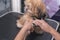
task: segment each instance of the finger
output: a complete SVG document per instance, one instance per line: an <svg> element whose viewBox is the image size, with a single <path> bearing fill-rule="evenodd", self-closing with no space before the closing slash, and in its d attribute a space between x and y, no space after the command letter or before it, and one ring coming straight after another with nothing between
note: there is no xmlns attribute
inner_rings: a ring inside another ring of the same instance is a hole
<svg viewBox="0 0 60 40"><path fill-rule="evenodd" d="M30 31L33 32L34 30L33 25Z"/></svg>
<svg viewBox="0 0 60 40"><path fill-rule="evenodd" d="M44 24L40 21L42 20L35 20L33 23L37 26L42 26Z"/></svg>
<svg viewBox="0 0 60 40"><path fill-rule="evenodd" d="M33 21L34 24L36 24L40 22L40 20L37 20Z"/></svg>
<svg viewBox="0 0 60 40"><path fill-rule="evenodd" d="M43 20L44 19L38 20L39 19L35 20L35 22L39 22L43 24L43 23L47 23Z"/></svg>

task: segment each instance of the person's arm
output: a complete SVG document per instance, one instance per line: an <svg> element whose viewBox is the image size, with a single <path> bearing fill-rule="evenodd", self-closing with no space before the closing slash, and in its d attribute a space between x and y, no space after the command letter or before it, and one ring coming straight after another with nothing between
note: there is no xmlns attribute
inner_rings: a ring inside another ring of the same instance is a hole
<svg viewBox="0 0 60 40"><path fill-rule="evenodd" d="M26 33L27 35L27 30L24 28L22 28L17 35L14 40L25 40L25 37L27 36Z"/></svg>
<svg viewBox="0 0 60 40"><path fill-rule="evenodd" d="M27 21L24 24L23 28L19 32L17 35L14 40L25 40L26 37L27 37L28 34L30 34L31 31L33 31L33 29L32 28L34 28L32 27L32 20L29 21ZM31 29L32 29L32 30ZM31 31L30 30L31 30Z"/></svg>
<svg viewBox="0 0 60 40"><path fill-rule="evenodd" d="M51 34L55 39L56 40L60 40L60 34L53 28L49 25L43 20L36 20L33 22L37 25L39 25L42 30Z"/></svg>
<svg viewBox="0 0 60 40"><path fill-rule="evenodd" d="M56 40L60 40L60 35L56 30L52 28L50 32L50 33L55 39Z"/></svg>

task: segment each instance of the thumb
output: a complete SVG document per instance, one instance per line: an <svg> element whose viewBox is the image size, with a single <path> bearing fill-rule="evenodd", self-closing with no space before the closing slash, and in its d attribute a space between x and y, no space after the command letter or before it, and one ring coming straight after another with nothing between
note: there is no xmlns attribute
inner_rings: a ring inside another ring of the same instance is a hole
<svg viewBox="0 0 60 40"><path fill-rule="evenodd" d="M41 20L36 20L32 22L36 25L40 25L39 26L43 24L39 21Z"/></svg>

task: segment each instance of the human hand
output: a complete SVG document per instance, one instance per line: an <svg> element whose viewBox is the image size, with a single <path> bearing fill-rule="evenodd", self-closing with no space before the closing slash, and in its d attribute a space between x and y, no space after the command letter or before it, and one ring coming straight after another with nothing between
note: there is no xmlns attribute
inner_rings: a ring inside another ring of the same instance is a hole
<svg viewBox="0 0 60 40"><path fill-rule="evenodd" d="M44 31L49 33L54 29L49 25L43 20L36 20L33 22L36 26L37 25Z"/></svg>
<svg viewBox="0 0 60 40"><path fill-rule="evenodd" d="M33 25L32 24L33 20L29 20L31 21L26 21L24 24L23 29L27 30L29 32L33 32L34 28L33 30Z"/></svg>

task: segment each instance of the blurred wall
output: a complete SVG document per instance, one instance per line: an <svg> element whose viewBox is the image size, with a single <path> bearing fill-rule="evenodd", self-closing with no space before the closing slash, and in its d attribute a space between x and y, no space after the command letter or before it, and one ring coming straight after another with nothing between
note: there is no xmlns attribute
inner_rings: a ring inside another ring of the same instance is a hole
<svg viewBox="0 0 60 40"><path fill-rule="evenodd" d="M17 12L21 12L21 0L11 0L12 2L12 11Z"/></svg>

